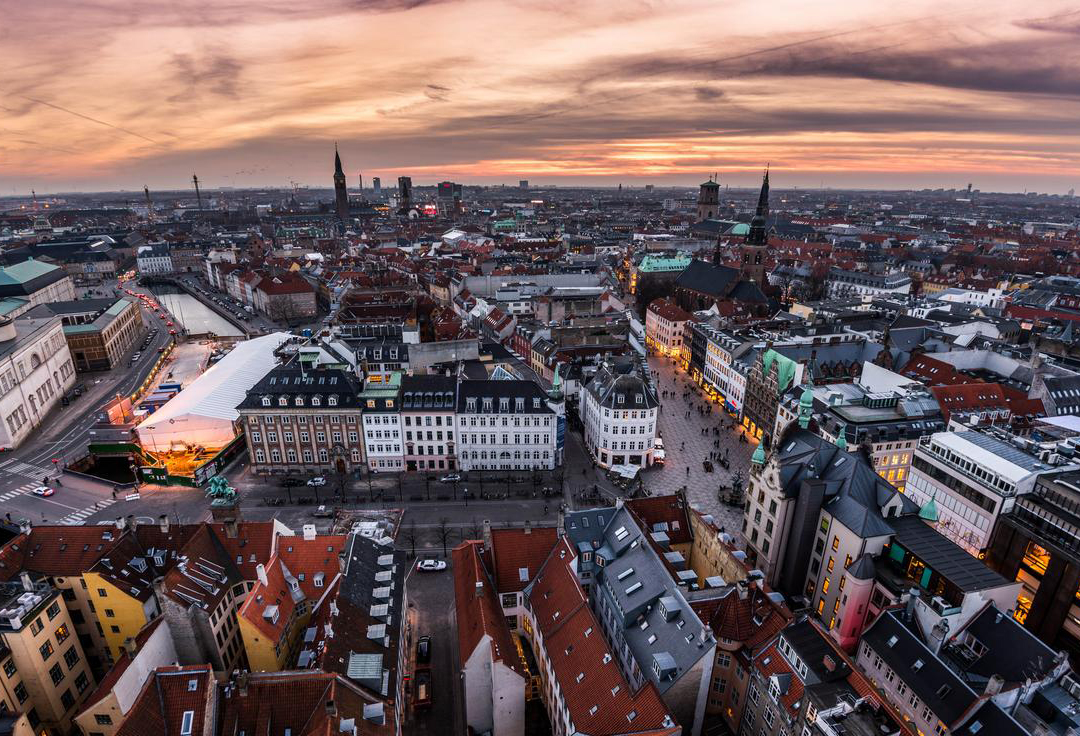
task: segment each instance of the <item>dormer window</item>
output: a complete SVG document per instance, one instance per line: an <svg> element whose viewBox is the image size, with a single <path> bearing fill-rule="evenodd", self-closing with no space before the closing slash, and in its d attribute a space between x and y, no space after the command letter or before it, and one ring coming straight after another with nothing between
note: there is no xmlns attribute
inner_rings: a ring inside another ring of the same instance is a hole
<svg viewBox="0 0 1080 736"><path fill-rule="evenodd" d="M302 406L304 405L304 401L303 397L297 396L295 399L295 405L298 406Z"/></svg>
<svg viewBox="0 0 1080 736"><path fill-rule="evenodd" d="M520 412L524 411L524 398L515 398L515 411Z"/></svg>
<svg viewBox="0 0 1080 736"><path fill-rule="evenodd" d="M373 360L377 361L381 360L381 357L382 353L381 349L377 349L373 351Z"/></svg>
<svg viewBox="0 0 1080 736"><path fill-rule="evenodd" d="M620 405L624 403L625 399L625 395L620 393L621 394L617 394L617 403L620 404Z"/></svg>
<svg viewBox="0 0 1080 736"><path fill-rule="evenodd" d="M539 409L540 407L540 399L538 398L534 398L533 401L533 408L535 409Z"/></svg>
<svg viewBox="0 0 1080 736"><path fill-rule="evenodd" d="M466 399L466 410L469 412L476 412L476 400L473 396Z"/></svg>
<svg viewBox="0 0 1080 736"><path fill-rule="evenodd" d="M328 399L328 405L331 406L336 406L338 402L337 397L336 395L331 395Z"/></svg>
<svg viewBox="0 0 1080 736"><path fill-rule="evenodd" d="M317 395L316 395L311 398L311 405L314 406L320 406L321 404L321 398Z"/></svg>
<svg viewBox="0 0 1080 736"><path fill-rule="evenodd" d="M282 406L286 406L288 402L288 398L284 396L280 396L282 397L279 397L279 405Z"/></svg>
<svg viewBox="0 0 1080 736"><path fill-rule="evenodd" d="M505 398L500 398L499 407L499 412L504 412L508 411L509 405L509 399L504 397Z"/></svg>
<svg viewBox="0 0 1080 736"><path fill-rule="evenodd" d="M641 394L636 394L635 397L636 404L643 404L643 395Z"/></svg>
<svg viewBox="0 0 1080 736"><path fill-rule="evenodd" d="M483 411L488 412L492 411L493 402L490 397L485 397L483 400Z"/></svg>
<svg viewBox="0 0 1080 736"><path fill-rule="evenodd" d="M398 356L398 352L396 348L391 348L389 352L391 361L392 360L396 360Z"/></svg>
<svg viewBox="0 0 1080 736"><path fill-rule="evenodd" d="M262 405L265 406L271 406L271 398L268 396L264 396L262 399Z"/></svg>

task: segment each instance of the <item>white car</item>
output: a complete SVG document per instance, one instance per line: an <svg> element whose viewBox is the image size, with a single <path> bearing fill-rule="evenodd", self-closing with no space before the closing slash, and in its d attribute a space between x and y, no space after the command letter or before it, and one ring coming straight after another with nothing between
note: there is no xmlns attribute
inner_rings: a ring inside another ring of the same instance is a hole
<svg viewBox="0 0 1080 736"><path fill-rule="evenodd" d="M41 486L32 490L32 494L39 496L44 497L52 496L55 492L52 488L45 486Z"/></svg>
<svg viewBox="0 0 1080 736"><path fill-rule="evenodd" d="M448 483L457 482L461 481L461 476L458 474L449 474L440 478L440 482L444 483Z"/></svg>
<svg viewBox="0 0 1080 736"><path fill-rule="evenodd" d="M662 438L656 437L653 444L654 449L659 450L664 450L664 444Z"/></svg>
<svg viewBox="0 0 1080 736"><path fill-rule="evenodd" d="M319 476L312 478L307 481L307 485L311 487L316 487L325 486L327 481L324 477Z"/></svg>
<svg viewBox="0 0 1080 736"><path fill-rule="evenodd" d="M417 571L428 572L441 571L447 569L447 562L440 560L429 559L418 561L416 567Z"/></svg>

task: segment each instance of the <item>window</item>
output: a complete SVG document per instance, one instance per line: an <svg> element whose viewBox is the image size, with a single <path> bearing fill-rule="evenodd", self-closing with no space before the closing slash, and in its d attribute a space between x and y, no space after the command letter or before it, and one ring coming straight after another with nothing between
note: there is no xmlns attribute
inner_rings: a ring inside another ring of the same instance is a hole
<svg viewBox="0 0 1080 736"><path fill-rule="evenodd" d="M80 659L78 652L74 645L64 652L64 659L69 671L73 669L79 663Z"/></svg>
<svg viewBox="0 0 1080 736"><path fill-rule="evenodd" d="M48 671L53 684L55 685L60 683L64 677L63 671L58 662Z"/></svg>
<svg viewBox="0 0 1080 736"><path fill-rule="evenodd" d="M36 635L41 632L43 628L43 624L39 618L36 618L31 624L30 628L32 635Z"/></svg>
<svg viewBox="0 0 1080 736"><path fill-rule="evenodd" d="M10 678L14 676L17 670L14 661L9 657L4 663L4 672L7 677Z"/></svg>
<svg viewBox="0 0 1080 736"><path fill-rule="evenodd" d="M58 601L55 601L47 608L46 613L50 621L54 619L60 612L60 606Z"/></svg>
<svg viewBox="0 0 1080 736"><path fill-rule="evenodd" d="M112 721L110 716L106 714L95 714L95 720L97 724L102 725L112 725Z"/></svg>
<svg viewBox="0 0 1080 736"><path fill-rule="evenodd" d="M75 684L77 691L81 694L87 689L89 685L89 681L87 676L85 672L81 672L75 679Z"/></svg>
<svg viewBox="0 0 1080 736"><path fill-rule="evenodd" d="M184 711L182 718L181 731L180 730L181 736L191 736L192 732L194 716L194 711Z"/></svg>
<svg viewBox="0 0 1080 736"><path fill-rule="evenodd" d="M113 609L104 609L104 610L106 617L112 618L115 617L115 613L114 613Z"/></svg>
<svg viewBox="0 0 1080 736"><path fill-rule="evenodd" d="M74 697L71 692L70 688L65 690L60 699L65 711L69 709L73 706L75 702Z"/></svg>
<svg viewBox="0 0 1080 736"><path fill-rule="evenodd" d="M28 698L28 693L25 688L24 684L20 682L12 689L17 699L20 704L24 703Z"/></svg>
<svg viewBox="0 0 1080 736"><path fill-rule="evenodd" d="M54 650L51 641L47 640L39 647L39 651L43 660L46 661L53 654Z"/></svg>
<svg viewBox="0 0 1080 736"><path fill-rule="evenodd" d="M56 629L54 635L56 639L58 644L62 644L71 635L66 625L62 625Z"/></svg>
<svg viewBox="0 0 1080 736"><path fill-rule="evenodd" d="M838 536L834 536L832 543L832 550L834 551L838 550L839 546L839 540Z"/></svg>

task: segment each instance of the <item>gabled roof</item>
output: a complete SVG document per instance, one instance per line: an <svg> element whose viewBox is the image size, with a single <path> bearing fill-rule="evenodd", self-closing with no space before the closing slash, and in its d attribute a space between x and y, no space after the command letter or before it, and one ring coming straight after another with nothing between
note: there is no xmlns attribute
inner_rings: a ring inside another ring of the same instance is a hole
<svg viewBox="0 0 1080 736"><path fill-rule="evenodd" d="M458 633L458 650L461 661L465 663L487 636L491 652L491 661L499 661L519 674L524 672L498 599L498 595L480 557L481 541L466 541L452 551Z"/></svg>
<svg viewBox="0 0 1080 736"><path fill-rule="evenodd" d="M557 529L553 527L524 528L491 529L492 544L489 552L493 562L496 589L501 593L517 592L523 590L534 578L558 541Z"/></svg>
<svg viewBox="0 0 1080 736"><path fill-rule="evenodd" d="M212 708L215 687L211 665L194 665L190 666L171 666L158 668L147 680L138 698L118 730L115 736L173 736L181 733L186 713L191 712L191 736L216 736L203 730L208 709Z"/></svg>

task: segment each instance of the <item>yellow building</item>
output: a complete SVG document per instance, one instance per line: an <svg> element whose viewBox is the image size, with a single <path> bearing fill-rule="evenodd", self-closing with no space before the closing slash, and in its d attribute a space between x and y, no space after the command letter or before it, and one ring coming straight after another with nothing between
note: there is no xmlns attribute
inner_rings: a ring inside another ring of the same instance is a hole
<svg viewBox="0 0 1080 736"><path fill-rule="evenodd" d="M25 726L38 733L67 733L79 706L94 686L94 679L70 617L58 591L46 581L33 581L26 572L17 580L0 584L0 609L6 613L0 620L0 665L4 674L0 678L0 700L9 712L25 714Z"/></svg>
<svg viewBox="0 0 1080 736"><path fill-rule="evenodd" d="M133 535L125 535L82 576L95 614L112 660L116 661L123 651L125 641L136 637L146 624L160 614L153 583L153 572L143 550Z"/></svg>

